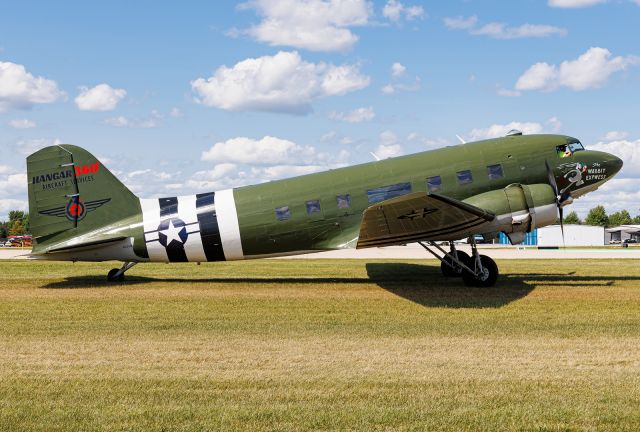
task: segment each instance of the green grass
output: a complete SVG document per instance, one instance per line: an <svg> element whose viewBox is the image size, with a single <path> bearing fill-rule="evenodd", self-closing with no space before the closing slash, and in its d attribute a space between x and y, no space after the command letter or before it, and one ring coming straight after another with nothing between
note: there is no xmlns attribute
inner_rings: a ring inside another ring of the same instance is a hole
<svg viewBox="0 0 640 432"><path fill-rule="evenodd" d="M109 284L103 281L112 265L0 261L0 431L78 431L323 430L640 430L640 264L633 260L500 261L502 280L492 289L465 288L458 279L442 279L434 261L292 260L264 260L249 262L168 265L144 264L131 269L124 284Z"/></svg>

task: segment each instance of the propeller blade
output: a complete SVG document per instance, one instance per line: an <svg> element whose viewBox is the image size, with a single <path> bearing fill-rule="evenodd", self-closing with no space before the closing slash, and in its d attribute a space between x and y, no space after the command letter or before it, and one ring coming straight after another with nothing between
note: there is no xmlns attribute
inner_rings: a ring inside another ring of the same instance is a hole
<svg viewBox="0 0 640 432"><path fill-rule="evenodd" d="M559 193L554 173L547 160L545 160L545 162L548 178L549 183L553 190L556 197L558 197Z"/></svg>
<svg viewBox="0 0 640 432"><path fill-rule="evenodd" d="M566 247L565 241L563 219L563 203L571 197L570 192L564 192L561 197L559 192L555 176L552 169L547 160L545 162L548 178L549 183L553 190L556 197L556 204L558 208L560 225L562 238L563 242L563 247Z"/></svg>
<svg viewBox="0 0 640 432"><path fill-rule="evenodd" d="M563 207L558 206L559 211L560 225L562 238L563 242L563 247L566 247L565 240L564 232L563 219Z"/></svg>

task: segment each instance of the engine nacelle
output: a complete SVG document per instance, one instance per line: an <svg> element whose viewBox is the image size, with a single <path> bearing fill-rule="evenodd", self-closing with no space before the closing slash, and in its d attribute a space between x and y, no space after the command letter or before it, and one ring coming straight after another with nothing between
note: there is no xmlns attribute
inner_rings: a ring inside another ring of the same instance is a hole
<svg viewBox="0 0 640 432"><path fill-rule="evenodd" d="M464 200L467 203L491 212L497 216L492 224L493 232L503 231L509 238L514 245L522 242L526 233L538 228L555 223L558 213L555 193L549 184L535 184L531 185L513 184L501 189L479 194Z"/></svg>

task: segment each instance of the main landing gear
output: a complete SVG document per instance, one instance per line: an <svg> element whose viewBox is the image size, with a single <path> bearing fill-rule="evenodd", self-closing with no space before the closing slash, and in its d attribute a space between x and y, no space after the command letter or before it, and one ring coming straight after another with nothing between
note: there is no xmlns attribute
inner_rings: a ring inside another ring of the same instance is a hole
<svg viewBox="0 0 640 432"><path fill-rule="evenodd" d="M131 268L137 264L136 262L124 262L122 267L120 269L116 268L110 270L107 276L107 280L111 282L120 282L124 280L124 273Z"/></svg>
<svg viewBox="0 0 640 432"><path fill-rule="evenodd" d="M441 261L441 268L442 274L446 277L462 277L466 286L487 287L491 287L495 285L499 274L498 268L494 260L487 256L479 254L475 240L470 237L470 242L472 250L472 256L456 249L454 242L449 242L450 248L450 252L446 252L441 246L432 241L426 242L418 242L422 247ZM441 256L430 248L435 248L443 254Z"/></svg>

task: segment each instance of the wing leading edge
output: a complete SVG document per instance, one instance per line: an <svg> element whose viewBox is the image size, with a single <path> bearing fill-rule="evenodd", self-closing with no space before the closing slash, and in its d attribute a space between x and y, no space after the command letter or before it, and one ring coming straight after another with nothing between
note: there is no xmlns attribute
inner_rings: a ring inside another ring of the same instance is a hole
<svg viewBox="0 0 640 432"><path fill-rule="evenodd" d="M363 216L357 248L362 248L393 245L425 240L454 240L464 238L474 234L484 232L483 228L488 227L497 216L480 208L449 197L433 193L429 194L419 192L405 195L373 205L366 209Z"/></svg>

